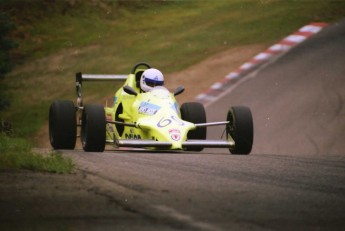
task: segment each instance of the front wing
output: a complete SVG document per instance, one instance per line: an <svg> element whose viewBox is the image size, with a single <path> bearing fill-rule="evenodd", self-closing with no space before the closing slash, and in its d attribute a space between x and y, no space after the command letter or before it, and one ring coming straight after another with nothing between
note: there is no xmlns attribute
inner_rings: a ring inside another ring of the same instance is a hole
<svg viewBox="0 0 345 231"><path fill-rule="evenodd" d="M169 149L173 146L171 142L166 142L150 140L145 140L123 139L119 139L114 135L114 141L115 146L120 147L143 148L148 148ZM231 149L235 147L235 142L232 140L189 140L182 142L182 148L198 147L209 148L227 148ZM215 122L209 123L195 124L196 127L203 127L212 126L225 125L229 123L229 121L225 121L221 122ZM109 123L116 124L120 123L126 126L136 127L136 124L131 124L114 121Z"/></svg>
<svg viewBox="0 0 345 231"><path fill-rule="evenodd" d="M172 143L168 142L164 142L149 140L136 140L126 139L122 139L120 140L115 140L115 145L119 147L123 147L144 148L142 147L150 148L148 147L154 148L158 148L169 149L172 145ZM211 148L233 148L235 144L233 141L217 140L190 140L182 142L182 148L196 147Z"/></svg>

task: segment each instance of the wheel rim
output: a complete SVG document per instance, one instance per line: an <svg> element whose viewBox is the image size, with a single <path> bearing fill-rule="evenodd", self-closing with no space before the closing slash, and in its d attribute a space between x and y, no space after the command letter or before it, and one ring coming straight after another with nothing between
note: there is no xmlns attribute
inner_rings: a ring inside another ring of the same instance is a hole
<svg viewBox="0 0 345 231"><path fill-rule="evenodd" d="M82 122L81 137L82 146L85 147L87 143L87 136L88 132L87 127L87 116L85 115L83 115Z"/></svg>
<svg viewBox="0 0 345 231"><path fill-rule="evenodd" d="M229 122L226 128L227 128L227 139L230 134L230 136L234 136L235 128L235 120L232 112L229 112L227 120L229 121Z"/></svg>
<svg viewBox="0 0 345 231"><path fill-rule="evenodd" d="M52 113L53 115L52 109L50 109L49 118L49 137L50 143L54 148L54 139L53 132L55 128L54 119Z"/></svg>

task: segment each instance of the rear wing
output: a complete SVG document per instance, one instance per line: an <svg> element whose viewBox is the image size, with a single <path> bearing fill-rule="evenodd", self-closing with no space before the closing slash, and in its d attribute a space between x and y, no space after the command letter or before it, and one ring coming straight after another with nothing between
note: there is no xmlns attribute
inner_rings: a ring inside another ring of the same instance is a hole
<svg viewBox="0 0 345 231"><path fill-rule="evenodd" d="M85 81L126 81L128 77L128 75L113 75L93 74L82 74L81 72L77 72L79 73L76 73L76 85L77 101L77 105L79 108L83 107L82 92L82 83Z"/></svg>

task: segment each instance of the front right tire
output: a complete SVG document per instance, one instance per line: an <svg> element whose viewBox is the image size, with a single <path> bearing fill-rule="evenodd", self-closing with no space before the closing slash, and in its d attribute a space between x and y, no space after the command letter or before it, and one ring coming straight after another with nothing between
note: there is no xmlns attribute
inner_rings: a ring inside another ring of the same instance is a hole
<svg viewBox="0 0 345 231"><path fill-rule="evenodd" d="M76 123L76 110L73 101L55 101L50 105L49 116L49 137L51 145L54 149L70 149L68 150L75 149L77 128Z"/></svg>
<svg viewBox="0 0 345 231"><path fill-rule="evenodd" d="M81 141L84 151L89 152L103 152L105 148L106 132L106 123L105 112L103 106L94 104L92 105L86 105L83 110L82 114L81 135Z"/></svg>

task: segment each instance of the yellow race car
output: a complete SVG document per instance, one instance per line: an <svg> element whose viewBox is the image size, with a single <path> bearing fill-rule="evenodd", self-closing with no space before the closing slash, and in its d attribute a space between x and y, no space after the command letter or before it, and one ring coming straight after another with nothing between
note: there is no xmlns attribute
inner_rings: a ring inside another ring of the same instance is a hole
<svg viewBox="0 0 345 231"><path fill-rule="evenodd" d="M75 149L76 137L80 136L83 149L88 152L103 152L106 144L111 144L117 147L123 147L144 148L154 150L172 150L201 151L204 147L221 148L228 148L232 154L248 154L252 151L253 139L253 123L251 111L246 107L231 107L227 114L226 121L214 122L207 122L204 106L197 102L183 103L180 108L175 96L184 92L184 87L178 87L173 93L163 86L155 86L150 91L144 92L140 89L140 79L144 71L152 67L146 63L137 63L128 76L118 75L92 75L76 73L76 81L77 101L75 105L72 101L55 101L51 104L49 114L49 131L50 143L54 149ZM88 104L84 105L82 95L82 84L86 81L120 81L125 81L124 85L115 93L113 106L109 107L96 104ZM226 131L226 140L206 140L207 126L224 126ZM80 135L76 134L80 129Z"/></svg>

